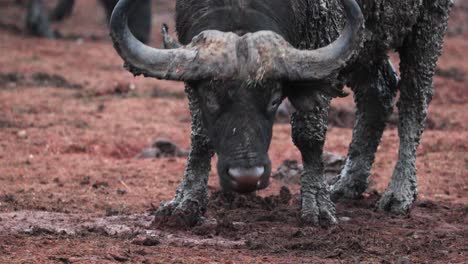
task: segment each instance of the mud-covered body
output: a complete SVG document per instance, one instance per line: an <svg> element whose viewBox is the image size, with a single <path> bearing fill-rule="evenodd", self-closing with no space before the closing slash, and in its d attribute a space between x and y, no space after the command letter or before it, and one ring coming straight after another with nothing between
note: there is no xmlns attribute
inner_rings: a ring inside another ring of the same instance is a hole
<svg viewBox="0 0 468 264"><path fill-rule="evenodd" d="M218 172L222 187L227 190L246 191L264 188L270 168L267 152L271 139L273 113L277 108L277 98L288 98L296 109L291 118L293 141L301 152L305 171L301 178L301 215L304 222L326 226L337 223L335 208L331 198L359 198L367 188L368 180L378 146L388 118L393 110L396 93L400 90L399 113L399 131L400 141L399 158L388 189L379 202L379 208L396 213L407 213L417 196L416 163L416 150L424 128L428 105L433 94L432 79L442 45L452 1L448 0L245 0L176 0L176 23L179 40L184 46L167 51L151 49L129 39L125 23L125 11L130 5L128 0L122 0L119 10L113 19L112 34L116 49L126 62L130 72L158 78L186 81L192 115L192 150L184 177L173 200L160 206L156 222L172 222L192 225L198 222L206 209L207 193L206 183L213 153L218 153ZM329 104L333 97L342 95L341 90L345 83L350 86L354 93L357 109L353 137L345 167L331 189L325 183L321 158L326 135ZM393 50L400 54L401 81L388 59L388 53ZM241 182L236 177L243 174L248 181ZM264 174L259 179L258 170Z"/></svg>

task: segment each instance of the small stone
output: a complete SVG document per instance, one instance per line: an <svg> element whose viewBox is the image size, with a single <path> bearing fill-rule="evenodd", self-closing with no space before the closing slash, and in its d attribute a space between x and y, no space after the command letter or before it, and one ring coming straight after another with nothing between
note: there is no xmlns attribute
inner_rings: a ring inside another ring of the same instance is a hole
<svg viewBox="0 0 468 264"><path fill-rule="evenodd" d="M12 194L7 194L0 196L0 200L6 203L12 203L16 202L16 197Z"/></svg>
<svg viewBox="0 0 468 264"><path fill-rule="evenodd" d="M121 189L119 189L115 192L119 195L125 195L127 192L128 191Z"/></svg>
<svg viewBox="0 0 468 264"><path fill-rule="evenodd" d="M185 156L186 154L183 150L174 143L168 139L164 138L159 138L161 139L156 140L152 147L156 148L160 150L161 156L166 157L178 157Z"/></svg>
<svg viewBox="0 0 468 264"><path fill-rule="evenodd" d="M348 222L352 219L349 217L348 217L342 216L344 217L340 217L339 220L341 222Z"/></svg>
<svg viewBox="0 0 468 264"><path fill-rule="evenodd" d="M132 91L136 89L135 85L133 84L126 83L122 82L117 82L119 83L115 83L113 90L113 92L114 94L123 95L127 94Z"/></svg>
<svg viewBox="0 0 468 264"><path fill-rule="evenodd" d="M121 262L125 262L129 261L129 258L125 256L118 254L112 254L111 252L110 256L116 261Z"/></svg>
<svg viewBox="0 0 468 264"><path fill-rule="evenodd" d="M80 181L80 185L88 185L90 184L90 180L91 180L90 176L86 176Z"/></svg>
<svg viewBox="0 0 468 264"><path fill-rule="evenodd" d="M92 187L96 189L103 189L109 187L109 186L108 182L97 182L93 184Z"/></svg>
<svg viewBox="0 0 468 264"><path fill-rule="evenodd" d="M135 157L138 159L148 159L155 158L160 155L160 153L159 149L152 147L144 149L144 150L140 153Z"/></svg>
<svg viewBox="0 0 468 264"><path fill-rule="evenodd" d="M23 138L27 138L27 134L26 130L21 130L17 132L17 136L20 138L25 139Z"/></svg>
<svg viewBox="0 0 468 264"><path fill-rule="evenodd" d="M401 264L411 264L411 263L410 259L406 256L399 258L396 263Z"/></svg>

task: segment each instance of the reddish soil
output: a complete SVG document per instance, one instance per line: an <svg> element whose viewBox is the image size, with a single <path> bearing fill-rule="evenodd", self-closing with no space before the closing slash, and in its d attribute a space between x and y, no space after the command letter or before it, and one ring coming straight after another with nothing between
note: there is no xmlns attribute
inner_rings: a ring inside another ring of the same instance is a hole
<svg viewBox="0 0 468 264"><path fill-rule="evenodd" d="M182 84L133 77L125 71L108 38L102 9L95 7L94 1L79 1L71 18L56 26L65 38L58 40L47 40L30 37L23 33L24 8L10 0L0 2L0 263L237 263L466 263L468 252L468 176L467 88L468 68L465 58L468 53L467 9L462 0L454 12L435 80L436 94L430 108L430 120L418 152L419 198L409 216L394 216L375 210L374 204L387 185L396 161L398 146L398 132L393 124L385 133L372 174L370 189L363 200L339 203L336 209L342 223L328 230L300 225L298 218L298 184L273 179L269 189L250 196L227 196L219 193L216 171L212 171L209 183L211 198L205 223L191 230L155 230L149 225L148 216L161 202L172 198L183 173L185 162L184 157L168 157L156 159L137 159L133 158L158 138L168 138L183 149L189 148L190 118ZM350 96L334 102L338 127L330 127L325 150L345 156L351 137L350 121L354 105ZM275 169L286 159L299 159L300 155L290 140L290 125L276 124L270 154ZM153 45L160 46L159 25L168 21L173 30L173 1L155 1Z"/></svg>

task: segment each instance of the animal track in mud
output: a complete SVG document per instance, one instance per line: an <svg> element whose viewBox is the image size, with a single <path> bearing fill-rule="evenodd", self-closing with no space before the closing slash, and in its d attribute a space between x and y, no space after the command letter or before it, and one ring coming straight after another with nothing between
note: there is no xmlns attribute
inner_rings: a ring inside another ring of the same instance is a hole
<svg viewBox="0 0 468 264"><path fill-rule="evenodd" d="M83 214L68 214L38 211L20 211L9 213L0 213L0 232L3 234L23 234L33 236L51 235L56 236L84 236L95 235L108 236L116 238L132 239L135 244L140 244L144 246L154 246L160 244L168 244L184 246L190 245L195 246L202 245L232 248L244 245L245 241L231 241L219 237L215 238L202 238L182 232L177 232L173 231L170 233L164 231L152 229L151 224L153 217L146 214L124 215L101 217L95 217Z"/></svg>

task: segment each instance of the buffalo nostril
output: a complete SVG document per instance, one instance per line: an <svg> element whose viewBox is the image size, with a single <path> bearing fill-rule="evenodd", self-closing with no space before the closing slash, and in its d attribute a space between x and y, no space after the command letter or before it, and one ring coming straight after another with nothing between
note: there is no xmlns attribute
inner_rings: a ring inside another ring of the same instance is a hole
<svg viewBox="0 0 468 264"><path fill-rule="evenodd" d="M228 173L231 177L231 185L235 188L241 191L252 191L258 188L261 184L261 179L265 172L265 167L261 167L243 168L229 168Z"/></svg>
<svg viewBox="0 0 468 264"><path fill-rule="evenodd" d="M244 177L260 177L264 174L265 170L265 168L263 167L253 167L251 168L230 168L228 171L230 176L231 176L235 179L241 178Z"/></svg>

